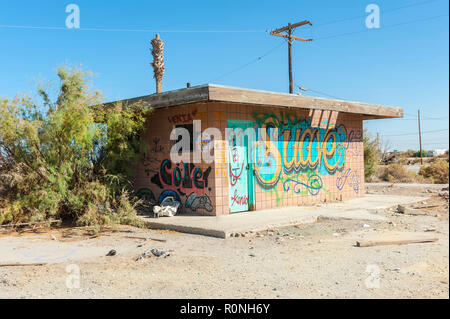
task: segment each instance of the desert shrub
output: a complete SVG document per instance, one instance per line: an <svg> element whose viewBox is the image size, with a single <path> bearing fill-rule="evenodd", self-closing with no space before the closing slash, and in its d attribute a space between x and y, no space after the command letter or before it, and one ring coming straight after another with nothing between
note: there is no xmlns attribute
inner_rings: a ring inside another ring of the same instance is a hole
<svg viewBox="0 0 450 319"><path fill-rule="evenodd" d="M58 69L60 84L57 96L52 102L49 92L41 88L38 89L40 99L36 101L29 97L25 96L11 100L0 100L0 208L0 224L5 223L35 222L58 218L73 219L77 225L101 225L109 223L123 223L132 224L136 222L135 201L128 193L132 164L137 158L140 147L139 134L143 130L149 110L140 105L102 104L100 94L89 90L86 82L88 74L75 69L63 68Z"/></svg>
<svg viewBox="0 0 450 319"><path fill-rule="evenodd" d="M398 163L394 163L386 166L380 169L379 174L379 178L384 181L391 182L404 183L413 182L414 178L413 174L408 172L404 166Z"/></svg>
<svg viewBox="0 0 450 319"><path fill-rule="evenodd" d="M429 179L432 183L441 184L445 184L449 183L449 163L443 160L437 160L427 166L422 166L418 174L423 177Z"/></svg>
<svg viewBox="0 0 450 319"><path fill-rule="evenodd" d="M380 159L379 144L378 140L375 138L373 138L365 129L363 138L364 152L364 165L365 179L368 180L375 174L376 170L376 166Z"/></svg>
<svg viewBox="0 0 450 319"><path fill-rule="evenodd" d="M417 164L421 162L421 159L419 158L415 158L411 160L410 163L410 164L415 165L413 164Z"/></svg>
<svg viewBox="0 0 450 319"><path fill-rule="evenodd" d="M430 162L443 161L449 162L449 155L447 154L443 154L441 155L435 156L430 159Z"/></svg>
<svg viewBox="0 0 450 319"><path fill-rule="evenodd" d="M407 157L413 157L415 152L414 150L406 150L408 151L404 152L404 156Z"/></svg>

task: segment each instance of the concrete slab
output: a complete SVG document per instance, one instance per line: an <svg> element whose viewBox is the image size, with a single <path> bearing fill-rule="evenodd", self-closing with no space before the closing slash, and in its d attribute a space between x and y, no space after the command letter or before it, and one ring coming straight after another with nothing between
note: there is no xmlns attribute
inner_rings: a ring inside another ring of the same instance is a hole
<svg viewBox="0 0 450 319"><path fill-rule="evenodd" d="M308 223L315 223L319 217L332 218L360 219L361 220L384 220L385 217L372 213L375 211L395 207L399 204L404 205L413 203L425 200L427 197L386 195L367 195L363 197L354 199L344 202L322 204L314 206L305 206L285 207L274 209L262 210L222 216L185 216L181 215L173 217L156 219L148 217L142 217L147 227L153 229L161 229L223 238L227 238L234 233L253 232Z"/></svg>

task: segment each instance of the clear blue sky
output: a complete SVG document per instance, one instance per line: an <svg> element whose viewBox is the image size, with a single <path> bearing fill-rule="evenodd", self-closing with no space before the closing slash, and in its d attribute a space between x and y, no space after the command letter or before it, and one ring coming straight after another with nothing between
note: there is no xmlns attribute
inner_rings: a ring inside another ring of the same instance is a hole
<svg viewBox="0 0 450 319"><path fill-rule="evenodd" d="M305 94L327 97L316 92L350 100L404 107L405 119L367 121L364 125L375 134L379 132L384 140L389 140L393 149L418 149L418 135L406 135L417 131L417 109L421 108L424 149L448 148L449 98L449 28L447 0L404 0L288 1L280 2L263 0L241 1L222 0L168 1L123 1L52 0L31 1L0 1L0 97L14 97L16 93L31 92L39 79L55 83L55 69L62 64L79 65L95 74L93 86L101 91L108 101L155 93L149 41L158 30L166 44L164 91L185 87L187 81L194 85L212 83L249 88L284 92L288 91L287 45L282 38L270 36L266 31L306 19L313 21L314 27L304 26L293 35L316 38L312 43L295 42L293 48L294 82L312 90ZM71 3L78 4L81 12L81 30L65 30L66 6ZM366 6L372 3L379 5L381 12L381 29L369 29L365 27ZM152 30L148 32L102 31L89 31L84 28ZM56 27L56 29L11 28L6 26ZM168 32L166 31L208 31L256 31L252 32Z"/></svg>

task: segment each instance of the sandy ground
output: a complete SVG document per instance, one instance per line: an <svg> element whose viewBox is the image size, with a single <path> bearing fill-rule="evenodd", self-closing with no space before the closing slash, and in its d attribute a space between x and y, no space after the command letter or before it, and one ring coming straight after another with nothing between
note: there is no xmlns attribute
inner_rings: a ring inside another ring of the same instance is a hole
<svg viewBox="0 0 450 319"><path fill-rule="evenodd" d="M399 214L392 210L374 212L387 217L388 221L340 220L322 220L317 223L262 232L248 237L222 239L171 232L121 227L114 232L106 232L95 238L90 238L85 229L58 229L0 235L0 263L47 263L43 266L0 267L0 298L449 298L449 245L448 200L439 195L440 190L435 187L431 190L419 185L407 188L382 184L368 187L370 193L383 193L433 196L425 202L430 207L426 216L412 216ZM439 238L438 242L397 246L355 247L357 239L389 235L398 233L421 233ZM154 256L136 261L137 257L153 248L165 251L169 256L159 258ZM111 257L105 256L112 248L118 253ZM166 241L145 240L141 238L152 238ZM75 276L78 268L81 276Z"/></svg>

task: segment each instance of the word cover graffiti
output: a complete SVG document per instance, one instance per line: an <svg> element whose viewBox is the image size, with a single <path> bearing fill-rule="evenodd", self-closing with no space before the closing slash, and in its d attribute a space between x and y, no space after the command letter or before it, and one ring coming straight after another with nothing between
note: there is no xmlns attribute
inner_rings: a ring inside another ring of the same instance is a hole
<svg viewBox="0 0 450 319"><path fill-rule="evenodd" d="M211 172L211 166L204 170L191 163L183 163L175 164L167 159L162 161L160 168L158 173L152 177L151 182L163 189L167 189L176 190L182 194L186 194L191 192L195 192L203 195L208 186L208 178Z"/></svg>

